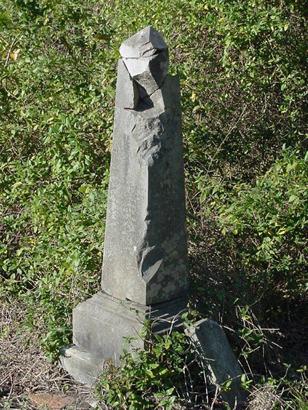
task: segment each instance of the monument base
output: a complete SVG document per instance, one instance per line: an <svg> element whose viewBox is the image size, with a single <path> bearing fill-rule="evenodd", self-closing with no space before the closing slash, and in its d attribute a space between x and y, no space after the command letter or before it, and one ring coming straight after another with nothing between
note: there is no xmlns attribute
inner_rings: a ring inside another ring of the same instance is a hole
<svg viewBox="0 0 308 410"><path fill-rule="evenodd" d="M145 320L151 320L153 333L162 333L169 331L171 327L181 327L181 314L185 311L187 302L184 297L167 302L151 306L144 306L128 301L122 301L114 298L103 292L99 292L89 299L79 304L73 311L73 346L64 349L60 358L63 368L79 382L90 385L95 383L97 376L102 372L105 362L111 360L114 364L119 365L123 348L131 349L135 347L143 348L144 341L140 334ZM127 338L133 338L129 345Z"/></svg>

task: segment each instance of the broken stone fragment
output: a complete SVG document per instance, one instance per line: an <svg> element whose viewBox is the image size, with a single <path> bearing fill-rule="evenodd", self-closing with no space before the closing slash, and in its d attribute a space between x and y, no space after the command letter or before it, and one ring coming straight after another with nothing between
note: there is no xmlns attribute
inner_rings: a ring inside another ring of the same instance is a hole
<svg viewBox="0 0 308 410"><path fill-rule="evenodd" d="M147 95L150 95L160 88L168 72L168 56L167 52L163 52L156 55L151 56L151 57L135 59L123 59L124 62L131 77L145 90Z"/></svg>
<svg viewBox="0 0 308 410"><path fill-rule="evenodd" d="M120 53L123 58L131 58L149 57L155 54L161 50L167 50L168 48L161 34L152 27L148 26L131 37L122 43L120 49Z"/></svg>
<svg viewBox="0 0 308 410"><path fill-rule="evenodd" d="M219 390L222 397L232 408L236 408L239 403L245 401L246 395L242 388L240 379L242 374L241 370L222 327L215 321L208 319L204 319L199 321L186 330L185 332L196 344L202 359L208 371L210 383L215 386ZM225 383L231 383L226 391L222 388Z"/></svg>
<svg viewBox="0 0 308 410"><path fill-rule="evenodd" d="M129 109L134 109L138 106L139 96L138 87L134 80L131 77L129 73L122 60L118 60L117 80L117 84L116 86L118 91L116 95L116 99L115 103L116 107L120 108Z"/></svg>
<svg viewBox="0 0 308 410"><path fill-rule="evenodd" d="M168 71L168 49L160 33L151 27L147 27L127 40L121 45L120 52L124 63L131 78L137 82L143 89L143 96L150 95L159 89L167 75Z"/></svg>

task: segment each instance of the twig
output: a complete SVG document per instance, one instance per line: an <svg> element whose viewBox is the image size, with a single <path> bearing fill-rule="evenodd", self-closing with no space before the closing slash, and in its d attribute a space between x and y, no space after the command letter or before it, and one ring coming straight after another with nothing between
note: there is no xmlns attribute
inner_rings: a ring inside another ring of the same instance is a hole
<svg viewBox="0 0 308 410"><path fill-rule="evenodd" d="M10 55L13 47L17 42L19 38L20 37L16 37L11 43L9 49L7 53L6 58L4 65L4 69L5 68L8 66L10 58Z"/></svg>

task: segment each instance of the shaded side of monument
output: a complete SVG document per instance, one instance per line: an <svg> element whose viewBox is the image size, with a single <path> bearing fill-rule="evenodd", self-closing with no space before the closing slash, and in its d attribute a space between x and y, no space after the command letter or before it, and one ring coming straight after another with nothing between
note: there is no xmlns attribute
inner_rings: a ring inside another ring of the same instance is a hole
<svg viewBox="0 0 308 410"><path fill-rule="evenodd" d="M61 360L63 367L78 381L88 384L94 383L106 360L112 360L118 365L126 337L136 337L134 344L143 347L143 340L138 336L145 319L154 319L154 331L161 332L178 322L180 315L186 308L188 287L187 270L187 247L185 227L185 208L184 175L181 129L180 90L178 78L168 75L168 49L161 35L151 27L146 27L123 43L120 49L121 57L118 64L113 140L102 274L102 290L91 298L77 305L73 312L73 346L64 350Z"/></svg>

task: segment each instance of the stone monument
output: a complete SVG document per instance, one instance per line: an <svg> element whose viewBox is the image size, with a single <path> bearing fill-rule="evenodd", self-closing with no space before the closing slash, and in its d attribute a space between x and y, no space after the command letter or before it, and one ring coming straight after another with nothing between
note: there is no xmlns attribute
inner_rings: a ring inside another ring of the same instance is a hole
<svg viewBox="0 0 308 410"><path fill-rule="evenodd" d="M168 48L161 34L151 27L147 27L123 42L120 48L121 58L118 63L113 141L102 274L101 292L77 306L73 312L73 346L64 350L61 360L62 365L74 378L83 383L92 384L102 368L105 360L111 359L118 363L125 337L136 336L146 318L153 319L155 323L154 331L160 332L170 326L170 321L175 322L185 308L188 286L186 262L187 258L187 248L185 226L185 202L181 126L180 91L178 78L168 74ZM139 339L141 347L143 341Z"/></svg>

